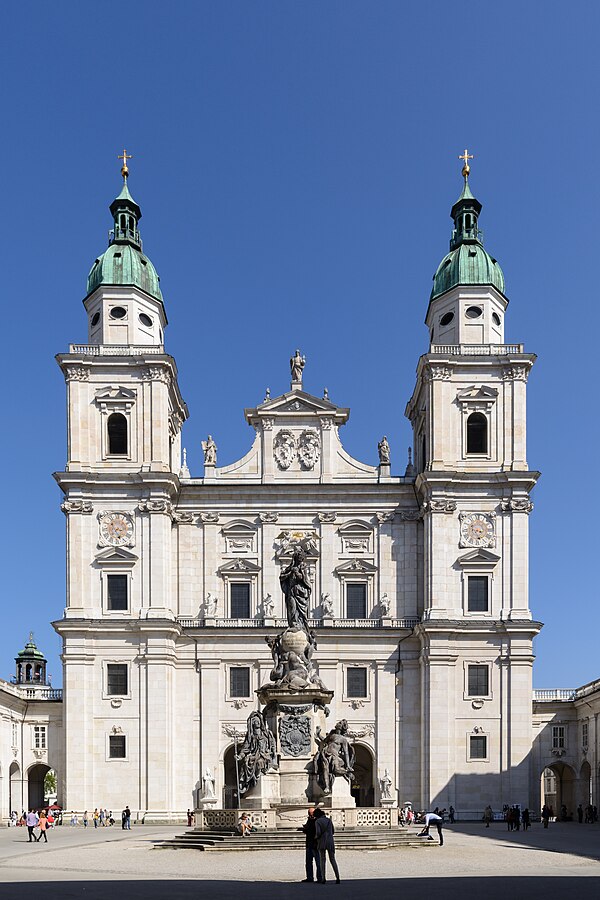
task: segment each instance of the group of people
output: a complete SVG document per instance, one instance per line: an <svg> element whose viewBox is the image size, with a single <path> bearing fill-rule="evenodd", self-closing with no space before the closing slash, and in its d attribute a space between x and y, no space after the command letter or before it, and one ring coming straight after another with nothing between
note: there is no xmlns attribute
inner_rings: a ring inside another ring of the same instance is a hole
<svg viewBox="0 0 600 900"><path fill-rule="evenodd" d="M589 804L584 809L581 802L577 808L577 813L578 821L580 824L584 822L587 824L592 824L598 821L598 811L596 806Z"/></svg>
<svg viewBox="0 0 600 900"><path fill-rule="evenodd" d="M302 880L306 883L315 882L323 884L327 883L326 872L326 863L327 857L335 876L335 884L341 884L340 875L335 853L334 825L332 820L322 809L312 807L308 808L308 817L302 829L305 835L305 843L306 847L305 860L306 879Z"/></svg>
<svg viewBox="0 0 600 900"><path fill-rule="evenodd" d="M503 809L504 820L507 824L507 831L521 831L521 825L525 832L531 827L531 818L529 809L527 807L521 811L520 805L516 804L512 806L505 805Z"/></svg>
<svg viewBox="0 0 600 900"><path fill-rule="evenodd" d="M56 821L50 808L44 808L38 811L32 807L27 814L23 813L19 820L16 813L11 814L11 823L15 825L24 825L28 828L29 842L38 842L43 838L47 844L47 831L55 825ZM95 808L91 817L94 828L114 826L115 822L111 811ZM131 830L131 811L127 805L121 814L122 830ZM74 827L79 825L79 815L73 810L70 816L70 826ZM81 818L81 823L86 829L90 822L90 816L85 809ZM35 829L39 829L39 834L35 834Z"/></svg>

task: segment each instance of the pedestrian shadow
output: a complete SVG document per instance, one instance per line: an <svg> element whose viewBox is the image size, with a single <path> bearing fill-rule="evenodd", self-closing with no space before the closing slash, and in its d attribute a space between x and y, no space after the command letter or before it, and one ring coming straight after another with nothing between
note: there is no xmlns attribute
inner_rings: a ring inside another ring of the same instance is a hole
<svg viewBox="0 0 600 900"><path fill-rule="evenodd" d="M531 900L547 900L567 896L600 896L600 876L537 876L483 877L475 875L470 877L367 879L343 880L340 886L324 886L266 880L182 880L178 879L164 880L143 879L119 880L63 880L52 878L52 895L65 900L127 900L196 900L200 897L210 900L247 900L293 900L332 893L347 900L368 900L374 896L379 900L398 900L399 896L422 897L442 896L446 900L460 900L475 894L489 900L506 900L506 896ZM0 884L0 898L36 895L45 883L39 881Z"/></svg>

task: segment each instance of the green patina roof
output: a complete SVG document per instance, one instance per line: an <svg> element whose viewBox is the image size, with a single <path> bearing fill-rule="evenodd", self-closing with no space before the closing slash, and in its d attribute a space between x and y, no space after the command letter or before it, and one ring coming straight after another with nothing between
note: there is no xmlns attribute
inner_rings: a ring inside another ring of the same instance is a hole
<svg viewBox="0 0 600 900"><path fill-rule="evenodd" d="M139 220L142 215L141 210L130 193L125 175L121 192L110 205L110 211L114 220L114 227L110 236L108 249L94 263L87 278L87 294L91 293L101 285L132 285L140 288L150 295L162 301L159 277L153 264L143 252L138 226Z"/></svg>
<svg viewBox="0 0 600 900"><path fill-rule="evenodd" d="M87 285L88 295L102 284L111 285L135 285L157 299L162 300L158 274L151 261L134 245L127 243L112 243L105 252L94 263L88 276Z"/></svg>
<svg viewBox="0 0 600 900"><path fill-rule="evenodd" d="M451 210L455 225L450 244L450 251L441 262L433 278L433 286L430 300L459 285L491 284L504 294L505 287L503 272L498 263L483 247L483 236L478 227L478 217L482 207L478 200L473 195L470 189L467 176L465 176L463 191Z"/></svg>
<svg viewBox="0 0 600 900"><path fill-rule="evenodd" d="M20 651L15 659L18 661L21 659L37 659L45 661L44 655L37 647L33 639L33 634L30 633L29 639L23 650Z"/></svg>

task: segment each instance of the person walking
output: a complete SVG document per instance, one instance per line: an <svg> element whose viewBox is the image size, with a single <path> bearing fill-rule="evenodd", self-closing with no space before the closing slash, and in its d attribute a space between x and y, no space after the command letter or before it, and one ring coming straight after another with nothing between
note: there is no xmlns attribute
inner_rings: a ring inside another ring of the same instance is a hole
<svg viewBox="0 0 600 900"><path fill-rule="evenodd" d="M490 805L488 804L484 811L483 819L485 823L485 827L488 828L490 827L490 823L493 819L493 811Z"/></svg>
<svg viewBox="0 0 600 900"><path fill-rule="evenodd" d="M316 829L315 808L311 806L308 810L308 816L306 822L301 828L305 835L305 865L306 877L302 883L312 883L315 881L313 869L313 860L316 867L316 878L317 882L322 882L322 876L320 854L316 844Z"/></svg>
<svg viewBox="0 0 600 900"><path fill-rule="evenodd" d="M541 812L541 816L544 828L547 829L549 824L549 820L551 815L551 811L547 804L544 804Z"/></svg>
<svg viewBox="0 0 600 900"><path fill-rule="evenodd" d="M583 818L584 816L582 804L580 803L577 808L577 811L578 823L581 824L583 823Z"/></svg>
<svg viewBox="0 0 600 900"><path fill-rule="evenodd" d="M449 809L449 821L450 825L455 823L455 810L453 806L451 805Z"/></svg>
<svg viewBox="0 0 600 900"><path fill-rule="evenodd" d="M442 825L443 827L443 821L441 816L435 813L427 813L421 812L420 816L424 824L424 826L421 832L419 832L417 836L427 836L429 840L433 840L429 833L430 824L436 826L438 833L440 847L444 842Z"/></svg>
<svg viewBox="0 0 600 900"><path fill-rule="evenodd" d="M522 816L523 830L526 831L530 828L531 824L529 808L525 808L523 811Z"/></svg>
<svg viewBox="0 0 600 900"><path fill-rule="evenodd" d="M37 838L34 831L38 824L39 818L37 814L34 809L30 809L26 817L26 824L28 829L29 837L29 842L36 842Z"/></svg>
<svg viewBox="0 0 600 900"><path fill-rule="evenodd" d="M336 883L340 884L340 877L335 855L334 826L332 820L320 809L316 809L314 815L316 825L315 830L317 847L320 855L321 873L320 883L326 884L326 856L328 856L332 868L336 877Z"/></svg>
<svg viewBox="0 0 600 900"><path fill-rule="evenodd" d="M35 841L39 842L43 836L45 844L47 841L47 831L49 826L47 816L45 810L41 810L39 817L38 824L40 832Z"/></svg>
<svg viewBox="0 0 600 900"><path fill-rule="evenodd" d="M94 811L93 816L94 826L95 830L98 826L99 822L99 813L97 808L95 808Z"/></svg>
<svg viewBox="0 0 600 900"><path fill-rule="evenodd" d="M88 812L86 809L83 814L82 820L83 822L84 827L87 828L88 824Z"/></svg>
<svg viewBox="0 0 600 900"><path fill-rule="evenodd" d="M130 811L128 804L122 812L122 830L130 830L131 826L131 811Z"/></svg>

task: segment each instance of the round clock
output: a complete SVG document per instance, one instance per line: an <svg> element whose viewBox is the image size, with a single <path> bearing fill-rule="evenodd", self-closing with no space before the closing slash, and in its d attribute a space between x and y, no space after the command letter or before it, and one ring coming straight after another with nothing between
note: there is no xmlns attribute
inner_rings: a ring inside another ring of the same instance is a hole
<svg viewBox="0 0 600 900"><path fill-rule="evenodd" d="M129 516L121 513L108 513L102 516L100 523L100 530L102 538L106 543L115 546L130 544L133 536L133 523Z"/></svg>
<svg viewBox="0 0 600 900"><path fill-rule="evenodd" d="M476 513L463 516L461 523L461 535L464 542L471 546L479 547L484 546L493 546L494 542L494 526L492 520L484 514Z"/></svg>

